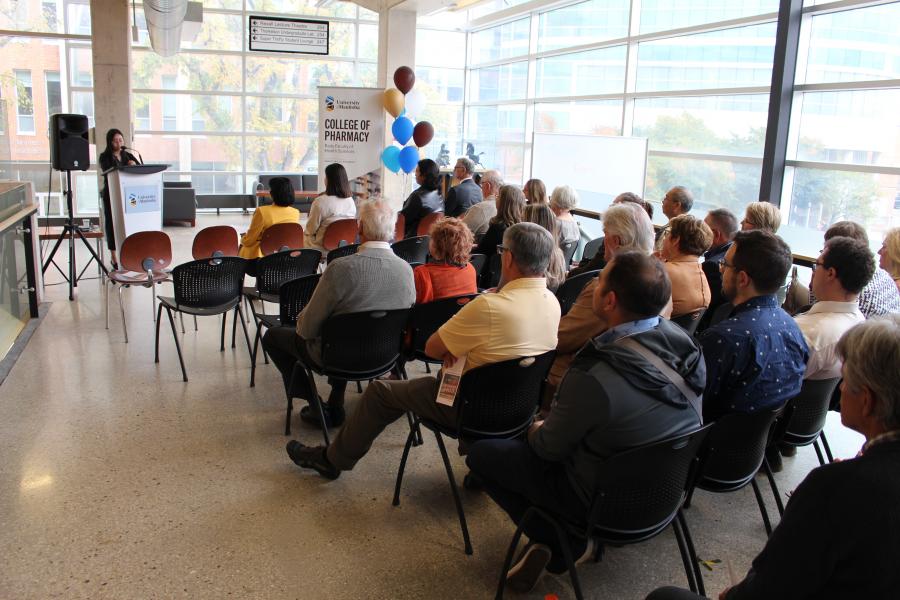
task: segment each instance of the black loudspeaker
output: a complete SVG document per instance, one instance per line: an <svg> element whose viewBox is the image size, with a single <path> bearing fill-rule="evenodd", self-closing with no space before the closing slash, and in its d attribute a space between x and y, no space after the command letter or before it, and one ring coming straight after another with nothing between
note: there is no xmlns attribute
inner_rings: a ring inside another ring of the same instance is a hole
<svg viewBox="0 0 900 600"><path fill-rule="evenodd" d="M51 163L53 168L60 171L69 171L76 170L87 171L90 165L89 142L89 124L87 116L75 114L53 114L50 119Z"/></svg>

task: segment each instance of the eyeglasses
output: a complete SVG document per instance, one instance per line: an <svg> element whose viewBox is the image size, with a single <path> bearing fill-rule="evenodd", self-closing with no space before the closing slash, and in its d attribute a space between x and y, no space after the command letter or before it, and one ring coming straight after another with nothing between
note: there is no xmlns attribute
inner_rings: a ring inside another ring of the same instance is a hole
<svg viewBox="0 0 900 600"><path fill-rule="evenodd" d="M503 254L510 249L502 244L498 244L496 248L498 254L502 255Z"/></svg>
<svg viewBox="0 0 900 600"><path fill-rule="evenodd" d="M728 268L730 268L734 269L735 265L723 259L719 264L719 269L722 273L723 272Z"/></svg>

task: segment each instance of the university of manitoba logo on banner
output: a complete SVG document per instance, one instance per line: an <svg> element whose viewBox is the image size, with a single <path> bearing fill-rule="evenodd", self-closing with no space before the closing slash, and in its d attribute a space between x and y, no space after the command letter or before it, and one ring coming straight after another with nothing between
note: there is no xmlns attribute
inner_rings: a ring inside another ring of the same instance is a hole
<svg viewBox="0 0 900 600"><path fill-rule="evenodd" d="M326 111L331 112L333 112L335 107L335 103L334 98L333 96L326 96L325 99L325 103Z"/></svg>

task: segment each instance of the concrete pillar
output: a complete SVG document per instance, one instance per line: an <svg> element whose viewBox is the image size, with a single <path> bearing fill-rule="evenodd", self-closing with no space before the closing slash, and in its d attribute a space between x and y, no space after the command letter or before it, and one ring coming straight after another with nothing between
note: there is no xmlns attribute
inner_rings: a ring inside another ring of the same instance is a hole
<svg viewBox="0 0 900 600"><path fill-rule="evenodd" d="M396 8L381 11L379 22L378 86L385 89L394 87L393 74L398 67L405 66L415 69L416 23L416 12ZM412 190L413 174L407 176L402 172L395 174L382 167L383 197L391 201L391 205L397 210ZM386 124L385 147L393 142L391 131L392 117L386 113Z"/></svg>
<svg viewBox="0 0 900 600"><path fill-rule="evenodd" d="M105 134L111 128L118 128L123 132L127 145L133 145L133 133L131 97L131 18L130 5L127 0L91 0L92 47L95 129L95 143L98 156L105 148Z"/></svg>

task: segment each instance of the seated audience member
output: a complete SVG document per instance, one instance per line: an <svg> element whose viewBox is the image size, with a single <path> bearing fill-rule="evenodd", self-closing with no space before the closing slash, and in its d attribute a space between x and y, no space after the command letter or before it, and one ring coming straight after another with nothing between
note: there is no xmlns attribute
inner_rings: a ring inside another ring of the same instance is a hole
<svg viewBox="0 0 900 600"><path fill-rule="evenodd" d="M575 190L567 184L554 189L549 202L551 208L559 220L560 234L560 243L577 242L580 238L580 228L570 211L576 207L578 202L578 196Z"/></svg>
<svg viewBox="0 0 900 600"><path fill-rule="evenodd" d="M405 238L416 236L418 227L422 218L431 213L443 211L444 205L439 193L440 181L440 171L436 163L430 159L424 159L419 161L415 170L415 178L419 187L412 192L406 200L400 212L404 217L405 221L404 234Z"/></svg>
<svg viewBox="0 0 900 600"><path fill-rule="evenodd" d="M567 276L572 277L581 273L600 269L604 268L606 264L603 241L594 256L590 259L586 260L582 260L578 267L570 270ZM624 192L616 197L611 205L627 202L638 204L646 211L652 224L653 212L653 206L644 200L637 194L630 192Z"/></svg>
<svg viewBox="0 0 900 600"><path fill-rule="evenodd" d="M742 231L756 230L765 230L775 234L780 227L781 221L781 216L780 211L777 206L769 202L752 202L747 205L744 218L741 222L741 227Z"/></svg>
<svg viewBox="0 0 900 600"><path fill-rule="evenodd" d="M305 247L326 251L323 244L328 226L336 220L356 218L357 208L351 192L350 186L345 168L340 163L332 163L325 168L325 192L314 200L311 206L304 233Z"/></svg>
<svg viewBox="0 0 900 600"><path fill-rule="evenodd" d="M900 585L900 521L897 517L900 504L900 380L897 365L900 361L900 314L871 319L854 327L844 334L837 347L838 357L843 360L841 419L844 425L864 435L866 440L858 457L822 466L812 471L791 495L781 520L743 580L719 594L719 600L755 600L767 598L789 598L793 600L822 600L856 598L896 598ZM646 600L688 600L700 598L697 594L675 588L661 588L648 596Z"/></svg>
<svg viewBox="0 0 900 600"><path fill-rule="evenodd" d="M672 219L677 216L684 214L688 214L692 208L694 200L690 191L683 186L675 186L668 191L665 195L662 202L662 210L664 215L669 219L668 223L657 231L656 236L656 249L660 250L660 240L669 227Z"/></svg>
<svg viewBox="0 0 900 600"><path fill-rule="evenodd" d="M899 292L900 290L900 227L889 230L879 251L880 261L879 265L890 274L896 285Z"/></svg>
<svg viewBox="0 0 900 600"><path fill-rule="evenodd" d="M698 332L706 329L716 309L728 301L722 295L722 276L719 266L731 244L736 233L740 230L740 226L735 215L727 209L721 208L709 211L704 221L710 229L713 235L711 247L704 255L704 261L701 265L709 286L710 294L710 303L698 327Z"/></svg>
<svg viewBox="0 0 900 600"><path fill-rule="evenodd" d="M859 309L866 318L892 313L900 313L900 292L891 277L882 267L876 266L873 277L860 293L858 299ZM857 223L850 221L840 221L830 226L823 236L826 242L835 237L841 236L856 239L869 247L869 238L864 228ZM815 294L814 291L811 295L811 301L815 303Z"/></svg>
<svg viewBox="0 0 900 600"><path fill-rule="evenodd" d="M432 227L429 242L429 253L434 261L416 267L413 272L416 292L416 304L423 304L444 298L477 293L476 271L469 261L473 238L471 231L457 218L442 218Z"/></svg>
<svg viewBox="0 0 900 600"><path fill-rule="evenodd" d="M483 200L469 208L462 217L462 221L469 227L477 242L485 234L490 224L491 219L497 215L497 197L500 189L503 185L502 177L497 170L488 170L483 173L480 184L483 196Z"/></svg>
<svg viewBox="0 0 900 600"><path fill-rule="evenodd" d="M826 242L825 248L817 259L812 276L811 286L817 300L808 312L797 315L795 319L809 347L809 355L804 378L815 380L840 377L841 363L837 356L836 349L838 341L845 332L865 319L858 307L858 294L870 280L875 270L874 256L867 244L847 237L834 237Z"/></svg>
<svg viewBox="0 0 900 600"><path fill-rule="evenodd" d="M664 267L657 259L642 252L618 253L602 272L593 299L594 311L610 328L587 344L577 355L559 388L553 410L545 420L533 423L525 440L489 440L472 443L466 462L491 497L517 524L529 506L537 506L575 523L586 523L600 465L611 455L663 439L691 432L700 426L700 398L689 399L641 353L626 344L635 342L679 374L693 393L701 396L705 385L705 365L696 342L685 331L658 316L672 294ZM513 590L526 593L532 589L545 569L557 574L566 571L562 550L552 526L536 518L524 530L531 543L523 556L509 572L508 583ZM574 558L591 556L594 543L569 535Z"/></svg>
<svg viewBox="0 0 900 600"><path fill-rule="evenodd" d="M676 317L703 309L709 306L711 296L709 286L699 261L700 257L710 246L712 239L712 232L704 222L690 215L681 215L671 220L667 232L662 241L661 255L672 285L672 317Z"/></svg>
<svg viewBox="0 0 900 600"><path fill-rule="evenodd" d="M269 184L273 205L260 206L255 210L248 229L241 239L241 246L239 250L239 256L248 260L252 260L263 256L260 245L263 234L272 225L283 223L299 223L300 213L294 206L294 189L289 179L285 177L273 177Z"/></svg>
<svg viewBox="0 0 900 600"><path fill-rule="evenodd" d="M290 327L269 328L263 338L263 346L281 373L287 387L294 365L297 360L307 364L321 365L321 336L324 323L331 316L356 312L410 308L414 304L416 296L412 270L408 263L394 254L389 243L394 234L395 214L386 200L363 202L360 207L359 233L361 244L356 254L334 260L323 273L312 297L298 317L296 331ZM345 420L344 403L345 380L330 380L331 392L324 411L329 426L338 426ZM320 400L312 397L302 376L292 391L293 396L307 399L311 404ZM317 410L301 409L301 419L315 426L320 426Z"/></svg>
<svg viewBox="0 0 900 600"><path fill-rule="evenodd" d="M485 365L521 357L540 355L555 348L560 309L556 298L547 290L544 276L554 244L548 232L535 224L519 223L504 231L501 284L496 293L483 294L467 304L426 341L426 353L451 365L460 357L467 356L464 371ZM403 416L408 411L448 427L456 427L460 402L451 407L436 403L438 379L430 376L408 381L375 381L369 384L357 408L328 447L308 447L295 440L287 443L287 453L298 466L315 470L325 478L336 479L342 471L353 469L385 427Z"/></svg>
<svg viewBox="0 0 900 600"><path fill-rule="evenodd" d="M555 292L559 286L566 279L566 268L564 255L559 247L559 223L548 204L540 203L534 203L526 206L524 210L523 221L538 224L548 230L557 242L557 248L553 253L546 273L548 289Z"/></svg>
<svg viewBox="0 0 900 600"><path fill-rule="evenodd" d="M568 368L576 352L582 348L589 340L603 332L607 327L606 322L593 311L593 296L598 280L595 278L585 286L568 312L560 321L558 335L557 354L548 375L542 408L545 412L550 409L550 400ZM613 205L604 214L603 227L605 238L604 250L608 262L619 252L636 251L649 255L653 250L653 229L647 213L637 204L627 202Z"/></svg>
<svg viewBox="0 0 900 600"><path fill-rule="evenodd" d="M473 179L475 165L470 159L462 157L457 160L453 173L459 183L448 190L444 203L446 217L460 217L472 206L482 201L482 191Z"/></svg>
<svg viewBox="0 0 900 600"><path fill-rule="evenodd" d="M809 351L795 320L778 306L775 294L783 282L792 263L790 248L781 238L767 231L739 232L720 265L723 277L723 294L734 306L730 317L708 328L699 337L707 367L707 383L703 409L705 421L713 421L724 414L777 408L800 391Z"/></svg>
<svg viewBox="0 0 900 600"><path fill-rule="evenodd" d="M524 195L520 189L511 185L504 185L499 189L497 201L497 214L490 220L490 224L485 234L482 238L474 252L485 255L488 259L497 252L497 245L502 243L505 230L513 225L522 221L522 216L525 205Z"/></svg>
<svg viewBox="0 0 900 600"><path fill-rule="evenodd" d="M547 194L546 187L543 181L539 179L529 179L523 187L523 192L525 196L527 204L548 204L549 200Z"/></svg>

